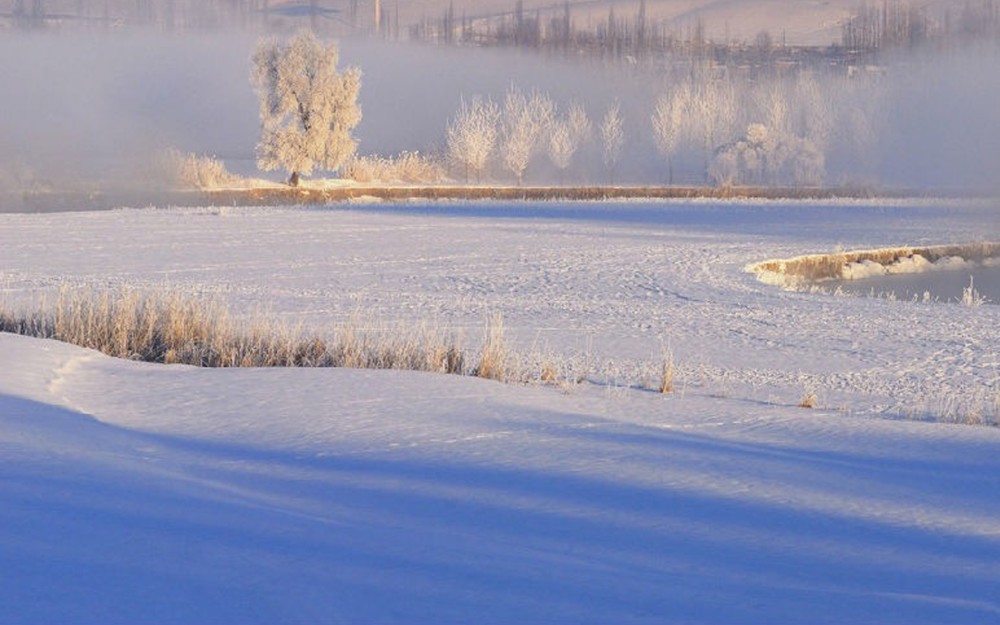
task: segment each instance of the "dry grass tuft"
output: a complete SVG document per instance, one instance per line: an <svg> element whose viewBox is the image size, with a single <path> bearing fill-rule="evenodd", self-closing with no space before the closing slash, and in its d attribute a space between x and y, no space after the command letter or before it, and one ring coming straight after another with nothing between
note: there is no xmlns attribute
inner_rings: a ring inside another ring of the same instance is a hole
<svg viewBox="0 0 1000 625"><path fill-rule="evenodd" d="M496 313L487 318L484 334L483 346L479 362L473 373L478 377L500 381L506 381L512 378L509 365L510 361L510 356L505 334L503 315L500 313Z"/></svg>
<svg viewBox="0 0 1000 625"><path fill-rule="evenodd" d="M675 384L675 367L673 355L668 353L663 360L658 388L658 392L662 394L670 394L674 392Z"/></svg>
<svg viewBox="0 0 1000 625"><path fill-rule="evenodd" d="M540 376L540 380L545 384L552 385L558 385L561 377L555 364L550 361L547 361L542 364Z"/></svg>
<svg viewBox="0 0 1000 625"><path fill-rule="evenodd" d="M818 398L816 394L808 390L797 405L798 408L812 409L816 408L818 404Z"/></svg>

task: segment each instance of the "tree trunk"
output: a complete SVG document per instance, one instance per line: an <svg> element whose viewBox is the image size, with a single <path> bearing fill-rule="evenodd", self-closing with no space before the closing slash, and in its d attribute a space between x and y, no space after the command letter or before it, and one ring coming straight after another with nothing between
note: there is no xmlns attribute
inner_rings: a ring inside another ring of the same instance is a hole
<svg viewBox="0 0 1000 625"><path fill-rule="evenodd" d="M299 187L300 177L298 172L292 172L288 182L289 185L293 187Z"/></svg>

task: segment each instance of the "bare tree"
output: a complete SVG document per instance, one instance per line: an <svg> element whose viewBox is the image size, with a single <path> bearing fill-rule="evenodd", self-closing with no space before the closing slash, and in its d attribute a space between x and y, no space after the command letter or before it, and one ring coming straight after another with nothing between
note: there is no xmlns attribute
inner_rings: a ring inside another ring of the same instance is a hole
<svg viewBox="0 0 1000 625"><path fill-rule="evenodd" d="M621 157L624 141L623 121L621 115L619 102L615 100L610 106L604 116L600 129L603 146L603 157L604 163L608 170L611 184L614 184L617 165Z"/></svg>
<svg viewBox="0 0 1000 625"><path fill-rule="evenodd" d="M457 115L451 122L447 130L447 154L450 161L464 169L465 181L469 182L470 172L475 174L478 183L481 179L481 175L496 145L498 132L497 128L500 112L498 105L491 100L484 100L475 96L470 104L463 98Z"/></svg>
<svg viewBox="0 0 1000 625"><path fill-rule="evenodd" d="M262 135L257 148L258 166L267 171L283 168L290 173L289 183L297 186L300 174L310 175L314 167L336 172L355 152L358 144L350 134L362 117L357 100L360 88L361 73L357 68L349 68L341 72L337 68L339 53L335 44L322 44L311 31L301 31L286 45L273 40L262 41L254 55L251 79L259 94Z"/></svg>
<svg viewBox="0 0 1000 625"><path fill-rule="evenodd" d="M554 104L548 96L536 91L527 96L515 87L511 87L506 93L501 120L500 149L504 167L516 176L518 186L522 184L524 173L533 156L538 150L544 137L551 127L554 118L555 108Z"/></svg>

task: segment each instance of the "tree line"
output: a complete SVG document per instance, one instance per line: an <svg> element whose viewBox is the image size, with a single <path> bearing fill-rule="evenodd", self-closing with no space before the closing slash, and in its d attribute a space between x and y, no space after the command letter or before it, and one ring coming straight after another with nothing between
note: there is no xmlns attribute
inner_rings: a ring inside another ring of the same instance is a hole
<svg viewBox="0 0 1000 625"><path fill-rule="evenodd" d="M823 81L807 73L792 77L778 77L766 82L703 75L679 79L662 89L647 117L630 122L637 131L627 135L621 107L616 100L593 123L583 104L573 101L561 111L548 95L537 90L527 93L512 85L499 103L481 95L462 100L448 127L444 158L463 180L479 182L491 174L522 184L530 167L545 164L557 171L562 183L582 148L592 141L605 169L605 182L615 184L618 168L627 149L640 149L626 142L649 136L662 160L660 183L675 184L678 171L684 172L683 180L723 186L744 185L816 186L828 183L827 164L830 155L863 171L874 150L883 109L876 82L864 78L852 79L828 76Z"/></svg>
<svg viewBox="0 0 1000 625"><path fill-rule="evenodd" d="M828 183L828 162L837 162L841 177L865 172L888 113L878 77L817 76L807 73L763 80L703 73L676 75L664 84L651 109L641 119L627 120L617 99L592 118L583 101L556 102L547 92L510 86L499 101L481 94L462 99L447 125L442 152L435 157L418 157L413 152L398 160L412 170L435 172L450 169L454 178L469 183L508 181L521 186L533 170L556 173L561 183L576 168L575 180L587 179L578 157L587 148L603 163L605 183L617 183L624 156L640 148L638 137L649 136L661 159L660 182L674 184L676 171L695 172L700 183L726 186L745 185L816 186ZM352 132L362 117L359 102L361 75L355 67L339 71L337 46L323 43L306 29L285 45L274 40L263 40L253 58L252 82L260 95L261 137L257 150L258 164L263 170L285 170L292 185L315 169L336 172L349 167L358 147ZM383 175L392 167L392 159L380 159L377 164ZM423 162L422 158L435 159L441 166Z"/></svg>
<svg viewBox="0 0 1000 625"><path fill-rule="evenodd" d="M881 3L863 2L842 27L842 47L853 52L871 52L984 39L1000 39L1000 0L968 0L957 14L948 6L939 20L930 16L926 7L903 0L882 0Z"/></svg>
<svg viewBox="0 0 1000 625"><path fill-rule="evenodd" d="M719 64L767 70L781 64L793 64L811 68L836 64L847 66L857 63L859 54L874 56L878 51L990 39L1000 39L1000 0L968 0L959 11L949 7L932 16L925 4L902 0L862 1L842 23L840 44L827 46L793 46L764 29L750 41L714 41L708 36L705 21L697 17L682 27L667 20L655 20L648 16L645 0L630 14L624 14L612 4L605 18L581 28L568 0L558 9L525 11L522 0L517 0L511 10L498 16L473 18L457 14L453 2L438 19L425 18L409 28L410 39L456 45L511 47L626 60L633 63L679 56L711 60Z"/></svg>

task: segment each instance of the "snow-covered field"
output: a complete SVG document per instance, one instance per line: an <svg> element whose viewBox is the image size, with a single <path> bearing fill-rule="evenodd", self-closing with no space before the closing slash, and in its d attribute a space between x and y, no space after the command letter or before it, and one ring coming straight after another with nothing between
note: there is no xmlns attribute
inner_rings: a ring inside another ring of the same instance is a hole
<svg viewBox="0 0 1000 625"><path fill-rule="evenodd" d="M1000 213L995 203L834 203L414 204L312 209L155 209L37 215L0 215L0 286L8 306L62 288L116 285L176 289L222 298L242 313L263 307L276 317L321 328L361 312L457 329L475 346L486 314L501 311L518 348L567 359L587 380L569 387L507 385L455 376L350 370L208 370L120 361L58 343L0 334L0 612L16 622L595 622L799 622L1000 623L1000 429L918 420L967 418L1000 408L1000 307L929 304L787 292L757 282L743 267L754 261L842 249L1000 240ZM678 364L677 392L667 397L649 391L666 350ZM818 410L794 407L807 391L817 394Z"/></svg>

